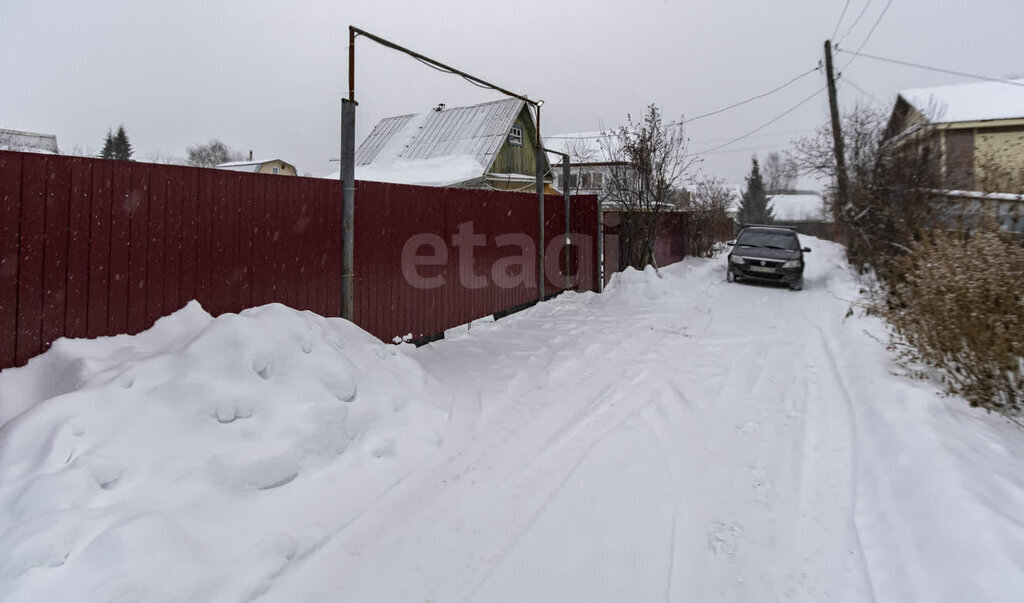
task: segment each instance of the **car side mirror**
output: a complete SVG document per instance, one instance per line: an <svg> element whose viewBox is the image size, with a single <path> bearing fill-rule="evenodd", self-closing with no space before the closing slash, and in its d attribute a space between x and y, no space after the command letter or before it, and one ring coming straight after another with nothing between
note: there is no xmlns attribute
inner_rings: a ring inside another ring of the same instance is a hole
<svg viewBox="0 0 1024 603"><path fill-rule="evenodd" d="M726 244L729 246L735 246L736 242L734 241L728 241Z"/></svg>
<svg viewBox="0 0 1024 603"><path fill-rule="evenodd" d="M811 251L811 249L809 247L805 247L801 250L805 253L810 253Z"/></svg>

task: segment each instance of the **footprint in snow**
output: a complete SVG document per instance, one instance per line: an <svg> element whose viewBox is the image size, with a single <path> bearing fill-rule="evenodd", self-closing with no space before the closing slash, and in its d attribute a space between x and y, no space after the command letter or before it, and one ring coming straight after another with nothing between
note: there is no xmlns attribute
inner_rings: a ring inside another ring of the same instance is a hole
<svg viewBox="0 0 1024 603"><path fill-rule="evenodd" d="M716 557L725 557L731 561L734 557L741 537L743 533L742 526L726 522L714 522L707 534L707 545L709 550L713 552Z"/></svg>

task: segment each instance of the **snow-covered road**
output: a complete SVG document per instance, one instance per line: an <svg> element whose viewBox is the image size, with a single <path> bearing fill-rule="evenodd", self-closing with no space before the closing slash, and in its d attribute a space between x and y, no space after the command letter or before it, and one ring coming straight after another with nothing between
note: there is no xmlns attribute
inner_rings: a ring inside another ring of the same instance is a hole
<svg viewBox="0 0 1024 603"><path fill-rule="evenodd" d="M1024 577L1024 432L1006 421L938 396L935 385L901 377L878 338L884 333L878 320L848 312L859 291L838 245L812 239L804 291L724 282L724 259L687 261L661 270L623 273L605 294L570 294L494 323L483 322L423 348L377 346L352 333L277 308L242 317L283 325L281 340L252 339L253 328L196 317L196 341L212 349L226 345L212 331L226 332L239 366L210 368L255 388L278 387L277 394L234 395L228 404L199 402L181 422L190 455L134 455L149 424L121 414L118 424L139 423L134 438L108 436L83 447L112 395L146 382L156 405L203 391L194 375L204 364L195 343L122 366L106 359L78 366L98 403L73 411L55 397L0 427L0 480L0 586L0 598L29 601L73 592L75 600L114 600L413 601L1021 601ZM42 363L0 376L0 395L48 374ZM162 406L152 447L175 447L176 425ZM54 484L83 490L33 514L23 502L53 495ZM312 424L281 409L282 392L300 392ZM52 518L71 511L89 528L59 531ZM140 542L163 551L152 563L133 557ZM56 415L74 436L46 431ZM350 435L341 443L324 428L336 424ZM113 472L124 477L105 484L96 475ZM138 398L125 399L133 416L140 412ZM90 470L98 488L71 468Z"/></svg>
<svg viewBox="0 0 1024 603"><path fill-rule="evenodd" d="M805 292L724 282L723 262L694 260L667 268L662 279L648 273L627 273L608 294L571 296L497 323L474 326L467 335L419 349L414 355L441 384L458 386L451 395L451 418L442 453L368 509L323 549L277 583L269 598L283 600L294 594L321 593L325 600L618 601L931 600L927 588L939 596L1024 592L1024 541L1011 542L1009 574L989 586L951 559L965 543L940 540L948 549L918 551L919 559L890 559L888 535L877 533L878 523L916 522L911 499L904 508L879 508L861 491L865 475L895 481L887 460L865 452L873 442L859 442L857 405L903 404L914 387L890 376L881 346L843 323L851 304L836 297L857 294L837 245L814 241ZM907 468L913 475L905 487L944 479L924 466ZM1024 508L1002 526L1021 536ZM910 433L923 426L908 423L888 427ZM917 404L944 405L928 394ZM926 534L944 526L917 525ZM849 369L867 362L866 375ZM1019 446L1021 434L1005 430ZM874 399L875 386L889 396Z"/></svg>

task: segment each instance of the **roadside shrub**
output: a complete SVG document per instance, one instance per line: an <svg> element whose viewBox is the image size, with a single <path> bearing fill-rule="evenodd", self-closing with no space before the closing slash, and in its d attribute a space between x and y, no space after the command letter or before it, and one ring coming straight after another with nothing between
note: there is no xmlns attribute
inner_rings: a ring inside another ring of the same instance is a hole
<svg viewBox="0 0 1024 603"><path fill-rule="evenodd" d="M905 366L929 366L937 369L948 393L963 396L970 404L1009 415L1019 414L1024 405L1024 248L991 227L970 233L930 231L914 244L909 254L893 261L894 272L901 278L891 280L884 313L892 328L891 348L898 352Z"/></svg>

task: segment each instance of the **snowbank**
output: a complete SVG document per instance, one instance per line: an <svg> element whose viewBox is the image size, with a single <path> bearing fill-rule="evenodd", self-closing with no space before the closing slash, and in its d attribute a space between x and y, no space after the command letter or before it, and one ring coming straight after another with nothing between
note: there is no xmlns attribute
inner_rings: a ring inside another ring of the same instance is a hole
<svg viewBox="0 0 1024 603"><path fill-rule="evenodd" d="M194 302L141 335L59 342L25 367L0 372L0 558L0 599L5 601L116 600L243 600L261 593L286 566L311 552L404 474L409 465L436 449L447 414L418 399L428 380L401 346L386 346L345 320L324 318L276 304L213 318Z"/></svg>

